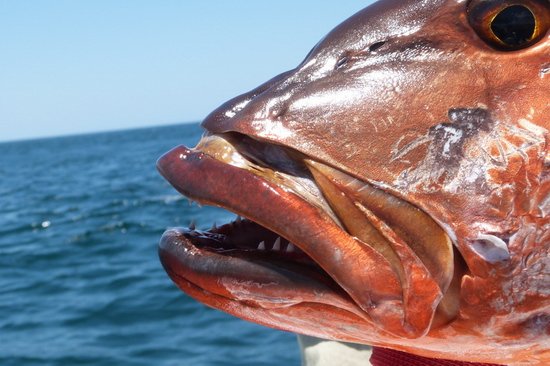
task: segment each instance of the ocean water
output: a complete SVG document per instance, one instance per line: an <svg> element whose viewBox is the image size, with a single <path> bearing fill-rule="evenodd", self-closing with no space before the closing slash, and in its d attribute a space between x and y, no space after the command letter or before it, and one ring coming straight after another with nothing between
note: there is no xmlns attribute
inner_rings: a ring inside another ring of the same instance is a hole
<svg viewBox="0 0 550 366"><path fill-rule="evenodd" d="M187 297L168 279L157 257L157 242L166 227L186 225L194 219L199 227L209 228L213 221L225 222L234 216L221 210L192 205L171 188L156 172L155 161L162 153L179 144L194 145L202 133L200 126L193 124L0 144L0 365L268 365L299 365L299 354L295 335L261 327L208 308Z"/></svg>

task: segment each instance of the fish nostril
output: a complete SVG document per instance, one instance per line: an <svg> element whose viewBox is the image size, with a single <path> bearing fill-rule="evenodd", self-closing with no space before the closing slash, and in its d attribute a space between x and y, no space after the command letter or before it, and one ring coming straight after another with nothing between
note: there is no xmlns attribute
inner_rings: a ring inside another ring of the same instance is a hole
<svg viewBox="0 0 550 366"><path fill-rule="evenodd" d="M342 56L338 59L338 60L336 64L336 68L337 70L343 68L349 63L350 59L350 57L346 54Z"/></svg>
<svg viewBox="0 0 550 366"><path fill-rule="evenodd" d="M380 49L380 48L386 44L386 41L381 41L379 42L374 43L370 46L369 47L369 51L373 53L374 53Z"/></svg>
<svg viewBox="0 0 550 366"><path fill-rule="evenodd" d="M366 57L370 54L374 54L388 42L386 41L380 41L375 43L374 43L368 47L368 52L364 51L355 52L353 51L349 51L345 52L341 55L337 61L335 66L335 70L339 70L348 67L351 63L357 59L362 57Z"/></svg>

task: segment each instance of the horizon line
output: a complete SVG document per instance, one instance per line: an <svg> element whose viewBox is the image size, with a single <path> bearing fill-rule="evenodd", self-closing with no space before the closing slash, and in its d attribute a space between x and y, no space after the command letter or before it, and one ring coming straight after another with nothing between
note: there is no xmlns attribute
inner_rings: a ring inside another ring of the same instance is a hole
<svg viewBox="0 0 550 366"><path fill-rule="evenodd" d="M129 131L145 129L156 128L160 128L180 125L197 124L201 123L200 119L196 121L172 122L163 123L156 125L149 125L132 127L107 129L98 130L83 132L60 134L47 136L29 137L17 138L9 139L4 140L0 138L0 144L25 142L45 140L58 138L73 137L109 133L114 133L124 131Z"/></svg>

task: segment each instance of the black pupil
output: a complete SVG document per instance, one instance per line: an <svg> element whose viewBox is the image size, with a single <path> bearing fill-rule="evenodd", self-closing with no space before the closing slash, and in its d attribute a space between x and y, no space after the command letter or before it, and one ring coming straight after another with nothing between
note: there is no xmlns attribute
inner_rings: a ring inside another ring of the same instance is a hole
<svg viewBox="0 0 550 366"><path fill-rule="evenodd" d="M494 19L491 25L491 28L494 34L505 44L512 47L517 46L521 46L529 42L532 38L535 31L536 21L532 12L526 7L519 5L515 5L506 8L499 13Z"/></svg>

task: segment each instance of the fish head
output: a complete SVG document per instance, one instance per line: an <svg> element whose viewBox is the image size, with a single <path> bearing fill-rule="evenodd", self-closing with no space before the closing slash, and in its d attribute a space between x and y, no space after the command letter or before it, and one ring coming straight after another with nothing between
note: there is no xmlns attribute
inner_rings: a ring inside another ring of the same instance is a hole
<svg viewBox="0 0 550 366"><path fill-rule="evenodd" d="M227 209L245 217L211 230L171 229L161 239L160 258L168 273L183 291L207 305L264 325L319 337L391 347L425 355L472 361L507 361L525 358L525 345L531 345L529 356L548 357L549 306L548 253L550 242L550 159L548 152L550 121L550 3L546 0L446 0L408 1L386 0L373 4L339 25L315 46L299 66L220 106L202 122L206 133L195 149L179 146L159 159L159 170L176 189L193 200ZM463 342L459 348L448 347L453 336ZM463 355L464 341L477 355Z"/></svg>

